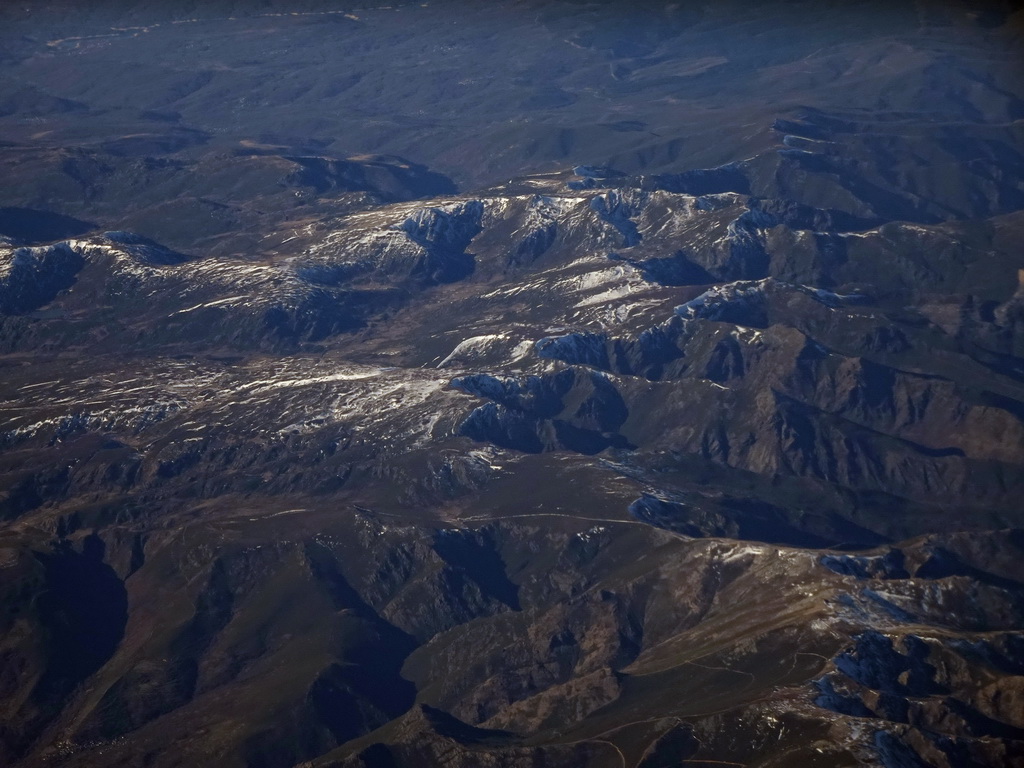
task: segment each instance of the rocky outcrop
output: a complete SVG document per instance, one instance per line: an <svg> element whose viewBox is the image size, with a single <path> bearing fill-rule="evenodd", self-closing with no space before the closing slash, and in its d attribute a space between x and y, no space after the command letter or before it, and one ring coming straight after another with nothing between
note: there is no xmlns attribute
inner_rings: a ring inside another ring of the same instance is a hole
<svg viewBox="0 0 1024 768"><path fill-rule="evenodd" d="M478 396L493 397L494 401L472 411L460 428L461 433L476 440L492 442L503 447L530 452L565 449L587 454L597 453L609 447L627 447L628 443L617 431L629 416L627 406L613 384L599 373L579 374L568 369L549 376L531 377L523 384L514 380L499 381L490 377L470 377L453 380L452 385Z"/></svg>
<svg viewBox="0 0 1024 768"><path fill-rule="evenodd" d="M82 256L65 243L52 246L9 248L0 253L0 313L12 315L23 314L42 307L73 284L84 263Z"/></svg>

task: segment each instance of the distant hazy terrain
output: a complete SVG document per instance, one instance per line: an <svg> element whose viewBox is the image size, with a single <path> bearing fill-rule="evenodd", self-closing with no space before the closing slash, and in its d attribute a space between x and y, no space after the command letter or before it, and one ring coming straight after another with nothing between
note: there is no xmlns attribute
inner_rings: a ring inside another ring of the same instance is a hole
<svg viewBox="0 0 1024 768"><path fill-rule="evenodd" d="M0 764L15 766L348 766L667 768L671 766L1024 766L1024 14L1011 3L809 3L428 2L375 7L316 2L27 2L0 7Z"/></svg>

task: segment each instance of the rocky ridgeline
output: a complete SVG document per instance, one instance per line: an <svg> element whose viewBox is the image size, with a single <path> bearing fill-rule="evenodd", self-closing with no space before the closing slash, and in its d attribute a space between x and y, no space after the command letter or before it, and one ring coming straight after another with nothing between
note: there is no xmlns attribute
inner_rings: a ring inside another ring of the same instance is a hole
<svg viewBox="0 0 1024 768"><path fill-rule="evenodd" d="M1021 601L1018 500L1024 483L1024 344L1013 173L995 177L984 159L962 171L967 193L888 184L861 125L814 116L780 126L781 148L717 169L637 178L593 168L523 179L465 196L442 184L426 200L380 190L404 183L396 167L292 157L289 186L333 196L333 213L291 221L245 255L176 250L121 230L5 245L0 252L0 335L9 374L0 447L0 517L11 545L0 548L4 664L0 763L81 766L141 764L158 752L186 764L222 752L240 765L635 765L651 768L693 760L834 765L995 765L1018 758Z"/></svg>

